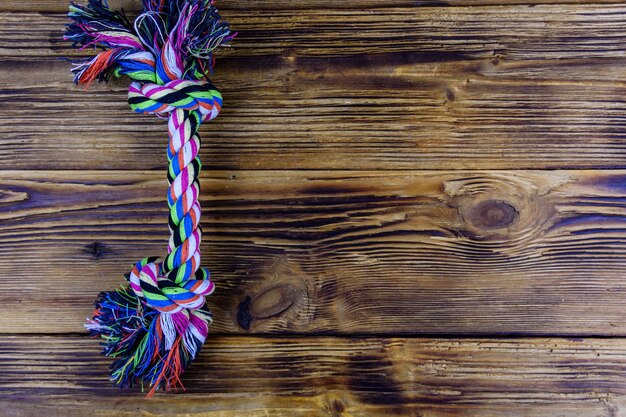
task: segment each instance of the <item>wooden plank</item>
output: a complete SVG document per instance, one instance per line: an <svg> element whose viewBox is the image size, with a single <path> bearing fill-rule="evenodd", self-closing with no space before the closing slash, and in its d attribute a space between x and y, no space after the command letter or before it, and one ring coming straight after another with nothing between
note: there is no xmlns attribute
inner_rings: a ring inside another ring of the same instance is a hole
<svg viewBox="0 0 626 417"><path fill-rule="evenodd" d="M531 8L525 5L478 7L403 7L387 8L375 11L357 8L344 10L340 9L282 10L269 15L266 10L249 9L223 13L239 35L231 48L222 48L219 56L274 56L278 55L332 57L356 55L406 52L419 53L435 52L475 57L489 57L500 56L507 59L611 58L622 57L626 35L622 29L626 18L626 7L622 4L580 4L564 7L560 5L539 5ZM40 60L44 58L58 59L59 55L78 55L61 37L64 25L68 20L64 13L5 13L0 14L3 24L0 28L0 57Z"/></svg>
<svg viewBox="0 0 626 417"><path fill-rule="evenodd" d="M4 336L0 341L0 404L5 415L27 417L49 416L84 417L154 415L181 416L318 416L414 416L447 417L462 415L478 415L486 417L543 416L620 416L626 406L626 343L624 339L606 340L525 339L517 340L480 339L439 339L369 338L349 339L324 337L296 338L209 337L200 357L183 377L187 392L177 394L158 394L150 400L144 400L139 392L121 393L106 380L110 360L98 355L96 341L81 337Z"/></svg>
<svg viewBox="0 0 626 417"><path fill-rule="evenodd" d="M288 0L222 0L215 2L220 11L231 11L262 10L266 11L289 10L300 10L313 9L317 10L332 9L364 9L369 8L374 9L400 7L438 7L461 6L524 5L557 4L592 4L596 3L605 4L621 3L621 0L345 0L341 1L327 0L303 0L296 2ZM62 0L5 0L0 5L0 11L17 12L65 12L70 1ZM111 7L115 9L121 8L131 13L140 11L141 3L135 0L108 0ZM76 1L80 4L84 1Z"/></svg>
<svg viewBox="0 0 626 417"><path fill-rule="evenodd" d="M501 334L626 335L626 245L626 171L601 171L472 171L468 172L382 171L203 171L202 182L204 264L210 268L219 289L209 302L216 315L214 331L233 333L449 334ZM163 254L167 239L165 194L166 185L161 172L67 171L1 171L0 176L0 275L8 277L0 282L0 328L4 332L80 332L96 293L119 286L131 264L146 256Z"/></svg>
<svg viewBox="0 0 626 417"><path fill-rule="evenodd" d="M204 129L203 161L208 168L222 169L519 169L624 167L625 68L626 6L571 6L561 13L558 7L513 7L426 9L399 8L378 15L359 11L284 11L269 22L261 11L249 11L239 17L240 36L234 48L225 51L215 78L227 101L222 115ZM52 35L63 28L63 15L4 14L5 25L0 27L0 110L4 116L0 122L0 169L163 169L164 124L155 118L131 114L126 103L126 79L107 86L94 86L88 94L70 85L69 65L58 58L70 51ZM399 38L389 39L389 33L400 33ZM328 29L328 21L337 27Z"/></svg>
<svg viewBox="0 0 626 417"><path fill-rule="evenodd" d="M605 82L593 82L593 64L570 61L570 65L507 66L493 71L493 64L468 63L457 73L457 64L387 64L384 58L376 66L375 73L401 71L405 74L372 78L356 60L331 64L320 89L318 62L306 60L290 69L280 67L281 58L268 72L231 59L222 79L217 80L227 101L221 116L202 127L203 143L201 158L206 167L214 169L512 169L570 167L623 167L626 150L624 117L626 88L621 80L626 60L606 62ZM0 109L4 117L0 122L0 169L165 169L166 124L154 117L132 114L126 102L126 84L122 81L107 87L99 86L86 93L71 86L65 62L33 70L17 65L0 76L3 99ZM557 80L559 72L579 79L566 83ZM30 75L17 86L10 84L21 73ZM515 81L517 75L527 79Z"/></svg>

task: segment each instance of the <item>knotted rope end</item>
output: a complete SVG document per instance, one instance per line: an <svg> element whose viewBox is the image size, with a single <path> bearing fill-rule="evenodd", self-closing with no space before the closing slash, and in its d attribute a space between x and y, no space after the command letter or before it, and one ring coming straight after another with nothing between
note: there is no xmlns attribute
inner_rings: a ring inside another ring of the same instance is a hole
<svg viewBox="0 0 626 417"><path fill-rule="evenodd" d="M91 335L102 339L103 354L116 358L111 367L111 379L121 388L129 388L136 385L151 387L148 398L161 388L167 391L183 387L179 377L199 353L208 333L212 317L205 304L204 297L213 291L213 284L208 277L198 277L203 279L185 283L184 288L173 285L159 285L159 282L168 282L168 277L154 275L154 271L160 269L160 264L154 262L154 258L147 258L137 263L126 277L130 284L114 291L101 292L96 301L93 316L85 324ZM200 269L197 275L207 274L206 270Z"/></svg>

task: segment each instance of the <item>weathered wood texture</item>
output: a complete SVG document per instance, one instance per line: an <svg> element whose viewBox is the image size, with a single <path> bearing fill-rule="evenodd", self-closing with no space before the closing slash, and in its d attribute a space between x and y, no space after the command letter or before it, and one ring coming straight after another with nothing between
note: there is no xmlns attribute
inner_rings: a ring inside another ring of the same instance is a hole
<svg viewBox="0 0 626 417"><path fill-rule="evenodd" d="M626 335L626 284L623 277L626 271L626 171L507 171L435 172L203 171L202 184L204 263L210 267L219 289L209 302L216 313L215 332L258 332L374 334L416 333ZM0 272L8 279L0 281L0 328L12 332L79 332L96 293L120 285L130 265L145 256L162 255L167 241L165 183L162 172L71 171L11 172L0 172ZM47 320L38 320L44 304Z"/></svg>
<svg viewBox="0 0 626 417"><path fill-rule="evenodd" d="M164 168L165 126L159 119L131 114L125 100L127 79L92 87L87 94L72 86L64 56L79 56L61 40L66 0L0 1L0 355L0 416L290 416L585 416L626 416L626 170L626 102L626 6L616 1L532 0L361 0L234 0L221 2L222 10L239 34L233 48L221 50L214 80L226 99L221 117L202 127L203 258L219 287L209 301L216 319L203 353L183 379L188 391L144 401L140 392L120 393L106 381L110 359L99 356L97 342L86 337L81 326L97 293L121 285L130 264L147 255L163 255L167 239ZM112 0L135 14L139 1ZM547 338L508 338L504 336L539 335ZM602 338L560 339L553 335Z"/></svg>
<svg viewBox="0 0 626 417"><path fill-rule="evenodd" d="M225 169L482 169L624 167L624 118L626 26L626 7L621 5L523 6L426 8L405 6L372 11L355 7L338 11L318 8L265 11L252 8L225 13L240 33L233 47L222 51L214 79L227 101L222 116L204 127L201 157L206 167ZM132 114L125 101L126 80L103 86L94 86L88 94L71 86L68 65L59 58L75 54L59 37L65 18L62 13L2 13L0 17L0 88L3 94L0 109L5 119L0 124L0 169L154 169L163 167L164 124L154 118Z"/></svg>
<svg viewBox="0 0 626 417"><path fill-rule="evenodd" d="M623 415L626 409L626 344L623 340L566 340L562 339L478 340L384 339L211 337L198 361L182 378L188 390L182 395L158 395L150 401L143 400L141 393L121 393L107 382L108 360L96 354L96 342L83 337L22 337L3 337L0 341L0 404L5 416L49 417L168 416L277 416L293 417L404 416L445 417L474 415L483 417L548 416L610 417Z"/></svg>
<svg viewBox="0 0 626 417"><path fill-rule="evenodd" d="M225 0L215 2L220 10L225 12L232 11L238 12L252 10L274 11L281 10L304 10L309 9L322 11L326 9L377 9L400 7L434 7L457 6L477 6L528 5L532 6L546 4L592 4L597 3L604 4L623 3L618 0L474 0L344 0L340 1L330 0L309 0L296 2L289 0ZM27 11L32 12L67 12L68 3L64 0L25 0L19 1L10 0L0 3L0 11L21 12ZM109 0L109 4L114 8L118 9L122 8L129 13L138 11L141 7L140 0Z"/></svg>

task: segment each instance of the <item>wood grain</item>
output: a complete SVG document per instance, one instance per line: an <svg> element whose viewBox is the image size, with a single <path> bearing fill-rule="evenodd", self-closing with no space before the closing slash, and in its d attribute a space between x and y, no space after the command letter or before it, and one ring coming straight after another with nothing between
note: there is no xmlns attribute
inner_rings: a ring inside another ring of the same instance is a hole
<svg viewBox="0 0 626 417"><path fill-rule="evenodd" d="M97 341L87 338L81 325L97 292L120 286L130 264L145 256L163 254L167 239L164 168L165 125L158 119L131 114L126 103L127 79L93 87L87 94L72 86L65 57L80 56L61 40L67 1L0 1L0 415L13 417L248 416L350 417L553 416L615 417L626 414L626 196L625 131L626 6L614 0L345 0L231 0L219 5L239 35L232 48L221 50L214 81L226 98L222 115L202 128L203 265L210 267L218 289L208 302L217 319L202 354L184 377L187 391L145 401L139 392L118 392L107 380L110 359L101 357ZM135 14L139 0L112 0Z"/></svg>
<svg viewBox="0 0 626 417"><path fill-rule="evenodd" d="M446 417L465 415L490 417L554 416L607 417L623 415L626 405L626 344L623 340L581 339L522 339L514 341L486 339L449 339L364 338L352 339L320 337L277 338L210 337L199 358L183 377L187 392L177 394L159 394L147 402L139 392L121 393L106 381L109 360L98 355L96 341L81 337L5 337L0 340L0 405L5 416L37 417L43 414L51 417L157 416L286 416L336 417L347 416L413 416Z"/></svg>
<svg viewBox="0 0 626 417"><path fill-rule="evenodd" d="M626 335L626 287L623 278L626 267L626 171L456 171L344 172L304 171L202 171L203 263L211 269L219 289L209 302L216 314L215 332L240 333L451 334L517 334ZM0 172L0 274L12 279L0 280L0 329L5 332L79 332L97 292L121 285L129 265L146 256L163 254L167 238L165 194L166 183L161 172L70 171L4 172ZM48 320L38 320L44 310Z"/></svg>
<svg viewBox="0 0 626 417"><path fill-rule="evenodd" d="M624 95L626 6L561 6L411 9L399 7L375 14L358 10L278 10L270 20L263 11L243 11L232 16L240 34L234 47L223 51L215 80L227 100L222 115L203 129L204 145L201 157L206 167L217 169L467 169L624 168ZM0 31L0 110L4 116L0 122L0 169L163 169L164 124L155 118L131 114L126 102L126 79L107 86L94 86L87 94L71 85L67 64L59 58L72 53L58 38L65 19L61 14L5 13Z"/></svg>
<svg viewBox="0 0 626 417"><path fill-rule="evenodd" d="M626 35L622 29L626 18L626 6L620 4L580 5L564 7L560 5L468 7L402 7L386 8L376 11L357 8L345 10L337 9L285 10L272 12L271 17L266 10L249 9L222 13L239 35L231 48L220 48L220 56L239 57L260 57L281 55L325 57L329 58L362 54L372 55L407 52L424 54L435 53L457 58L500 57L507 59L622 58ZM68 21L64 13L4 13L0 16L4 24L0 29L0 57L23 60L57 59L63 55L81 55L61 38L64 25Z"/></svg>
<svg viewBox="0 0 626 417"><path fill-rule="evenodd" d="M262 10L266 11L289 10L304 10L308 9L322 11L326 9L369 9L378 10L384 8L407 7L417 7L484 6L501 5L505 6L516 5L532 6L546 4L592 4L596 3L605 4L619 4L621 0L345 0L341 1L327 0L310 0L294 2L289 0L223 0L215 2L220 11L233 11ZM68 5L68 1L62 0L8 0L0 3L0 11L17 12L66 12ZM131 13L139 10L141 6L139 0L109 0L109 4L116 9L122 8Z"/></svg>

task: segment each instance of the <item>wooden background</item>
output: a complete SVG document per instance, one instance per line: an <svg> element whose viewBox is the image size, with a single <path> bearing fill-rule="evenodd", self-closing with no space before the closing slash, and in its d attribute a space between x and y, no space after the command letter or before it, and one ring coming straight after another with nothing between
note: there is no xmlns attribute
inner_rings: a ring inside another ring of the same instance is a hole
<svg viewBox="0 0 626 417"><path fill-rule="evenodd" d="M448 1L382 0L222 0L220 8L239 34L232 48L220 51L214 82L225 96L224 110L216 120L202 127L203 258L217 282L217 292L208 300L217 320L201 356L184 376L185 392L162 394L147 402L139 391L119 392L107 380L109 362L81 327L97 293L120 285L131 264L144 256L163 254L166 243L165 125L159 119L132 114L126 102L127 79L92 87L87 93L73 86L64 57L77 55L61 40L66 0L2 0L0 7L0 416L302 416L562 416L626 416L626 4L610 1L524 0L456 0ZM127 0L123 2L131 16L138 8L138 0Z"/></svg>

